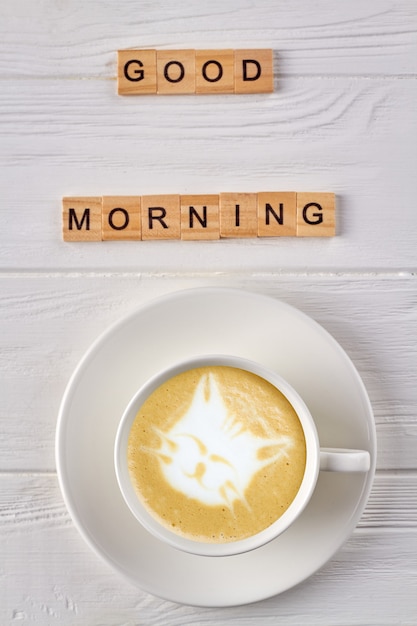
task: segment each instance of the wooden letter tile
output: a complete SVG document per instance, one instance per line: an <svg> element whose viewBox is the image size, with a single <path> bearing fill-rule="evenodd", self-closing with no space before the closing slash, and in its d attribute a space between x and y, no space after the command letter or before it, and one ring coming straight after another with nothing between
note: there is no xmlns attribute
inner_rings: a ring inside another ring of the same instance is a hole
<svg viewBox="0 0 417 626"><path fill-rule="evenodd" d="M255 50L235 50L234 54L235 64L235 93L241 94L248 93L268 93L273 92L274 88L273 61L273 53L272 49L257 49Z"/></svg>
<svg viewBox="0 0 417 626"><path fill-rule="evenodd" d="M186 94L195 93L195 50L181 50L175 51L163 50L157 52L157 90L158 94Z"/></svg>
<svg viewBox="0 0 417 626"><path fill-rule="evenodd" d="M330 237L335 236L335 195L332 193L303 192L297 194L297 236L304 237Z"/></svg>
<svg viewBox="0 0 417 626"><path fill-rule="evenodd" d="M102 197L66 197L62 199L63 211L63 239L70 242L81 241L102 241L101 215L102 209Z"/></svg>
<svg viewBox="0 0 417 626"><path fill-rule="evenodd" d="M180 195L170 194L168 195L150 195L142 197L142 240L171 239L181 239L180 202Z"/></svg>
<svg viewBox="0 0 417 626"><path fill-rule="evenodd" d="M219 228L219 195L188 195L186 196L181 196L181 239L186 240L210 240L219 239L220 235Z"/></svg>
<svg viewBox="0 0 417 626"><path fill-rule="evenodd" d="M258 237L296 236L296 192L260 192L258 195Z"/></svg>
<svg viewBox="0 0 417 626"><path fill-rule="evenodd" d="M234 238L257 237L257 194L253 193L220 193L220 236L226 238Z"/></svg>
<svg viewBox="0 0 417 626"><path fill-rule="evenodd" d="M196 50L196 93L200 94L219 93L234 93L234 50Z"/></svg>
<svg viewBox="0 0 417 626"><path fill-rule="evenodd" d="M157 94L157 88L156 50L123 50L118 52L118 95L124 95Z"/></svg>
<svg viewBox="0 0 417 626"><path fill-rule="evenodd" d="M104 196L102 208L102 237L103 241L112 240L141 240L141 234L140 197L136 196Z"/></svg>

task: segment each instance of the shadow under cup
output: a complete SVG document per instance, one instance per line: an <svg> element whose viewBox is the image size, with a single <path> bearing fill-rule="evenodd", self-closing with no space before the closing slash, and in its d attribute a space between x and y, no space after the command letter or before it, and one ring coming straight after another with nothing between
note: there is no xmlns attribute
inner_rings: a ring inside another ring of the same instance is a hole
<svg viewBox="0 0 417 626"><path fill-rule="evenodd" d="M308 503L315 489L320 468L337 471L368 471L371 457L366 451L321 450L314 421L307 407L296 391L276 373L255 362L233 356L211 355L193 358L175 365L157 374L138 390L122 416L115 442L115 469L120 489L128 507L143 527L163 542L183 551L206 556L228 556L253 550L275 539L295 521Z"/></svg>

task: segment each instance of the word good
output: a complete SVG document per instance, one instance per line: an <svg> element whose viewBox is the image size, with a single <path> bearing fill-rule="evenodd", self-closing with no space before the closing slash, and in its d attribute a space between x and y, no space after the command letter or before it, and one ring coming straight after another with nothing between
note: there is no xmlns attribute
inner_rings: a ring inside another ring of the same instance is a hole
<svg viewBox="0 0 417 626"><path fill-rule="evenodd" d="M179 374L166 381L150 395L139 410L131 429L128 441L128 466L130 478L138 497L153 517L170 530L193 540L221 543L240 540L253 535L268 527L284 513L297 495L304 475L306 460L306 444L302 427L294 408L278 389L262 378L248 371L228 366L202 366Z"/></svg>
<svg viewBox="0 0 417 626"><path fill-rule="evenodd" d="M273 51L269 49L243 50L126 50L118 51L118 95L170 94L224 94L267 93L273 91Z"/></svg>
<svg viewBox="0 0 417 626"><path fill-rule="evenodd" d="M278 237L331 237L335 235L335 197L333 193L295 192L262 192L258 193L224 193L208 195L160 195L138 196L72 197L63 198L63 240L70 241L135 240L179 239L186 240L217 240L223 238Z"/></svg>

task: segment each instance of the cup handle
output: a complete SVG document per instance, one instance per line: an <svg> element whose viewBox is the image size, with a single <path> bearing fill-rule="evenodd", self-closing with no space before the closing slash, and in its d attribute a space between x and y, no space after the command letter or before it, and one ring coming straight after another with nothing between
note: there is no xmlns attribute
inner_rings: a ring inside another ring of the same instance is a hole
<svg viewBox="0 0 417 626"><path fill-rule="evenodd" d="M371 461L369 452L364 450L360 450L336 448L320 448L320 470L324 471L347 472L365 472L370 469Z"/></svg>

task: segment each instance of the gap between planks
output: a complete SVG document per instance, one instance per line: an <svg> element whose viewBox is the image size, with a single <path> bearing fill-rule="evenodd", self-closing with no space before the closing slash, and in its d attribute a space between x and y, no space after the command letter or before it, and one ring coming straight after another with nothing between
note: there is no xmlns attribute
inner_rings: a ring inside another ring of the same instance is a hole
<svg viewBox="0 0 417 626"><path fill-rule="evenodd" d="M384 269L366 270L339 270L334 272L330 271L301 271L293 270L271 271L223 271L208 272L203 271L195 272L179 271L175 272L159 271L153 272L147 271L92 269L61 269L23 268L18 270L11 268L0 268L0 278L60 278L64 277L71 278L83 277L88 278L99 278L126 277L147 279L206 278L225 278L229 277L246 279L251 278L257 278L302 279L328 279L379 280L414 280L417 276L417 271L397 269L393 270Z"/></svg>
<svg viewBox="0 0 417 626"><path fill-rule="evenodd" d="M18 477L41 476L39 477L57 476L57 471L54 469L49 470L25 469L13 468L15 469L5 470L0 469L0 478L9 476ZM415 469L405 468L407 469L377 469L374 476L378 477L380 476L387 477L411 477L409 478L417 477L417 468Z"/></svg>

